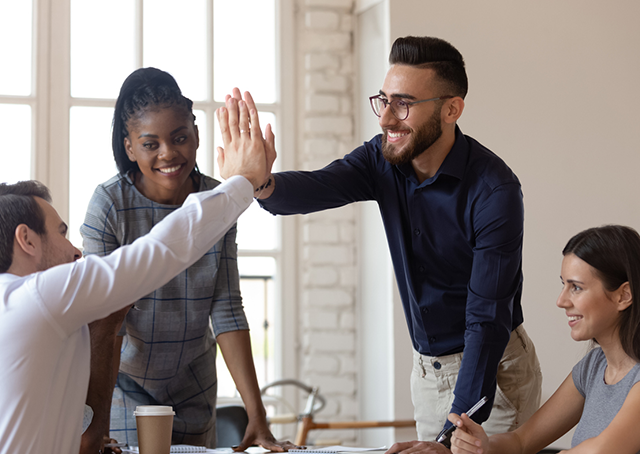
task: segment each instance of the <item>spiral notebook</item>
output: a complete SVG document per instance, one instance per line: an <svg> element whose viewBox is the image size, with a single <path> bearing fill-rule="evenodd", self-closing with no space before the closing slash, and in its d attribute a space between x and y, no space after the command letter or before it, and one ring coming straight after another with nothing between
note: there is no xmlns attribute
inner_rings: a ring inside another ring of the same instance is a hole
<svg viewBox="0 0 640 454"><path fill-rule="evenodd" d="M307 449L289 449L288 453L323 453L325 454L329 453L333 454L338 453L355 453L373 451L386 451L386 446L381 447L377 448L372 448L352 447L342 446L316 447L311 446Z"/></svg>
<svg viewBox="0 0 640 454"><path fill-rule="evenodd" d="M186 445L172 445L170 452L173 453L219 453L223 452L226 453L231 451L229 450L220 450L208 449L204 447L200 446ZM139 453L139 450L137 446L132 447L123 449L123 453Z"/></svg>
<svg viewBox="0 0 640 454"><path fill-rule="evenodd" d="M304 453L308 454L319 453L327 454L346 453L359 453L373 451L386 451L386 446L375 448L349 447L343 446L316 447L311 446L306 449L290 449L289 453ZM230 448L225 448L211 449L200 446L186 445L172 445L170 453L204 453L227 454L234 454ZM247 452L254 454L268 452L261 448L248 448ZM137 447L122 448L123 453L138 453L139 451Z"/></svg>
<svg viewBox="0 0 640 454"><path fill-rule="evenodd" d="M207 448L202 446L182 445L172 445L171 448L170 453L205 453L207 452Z"/></svg>

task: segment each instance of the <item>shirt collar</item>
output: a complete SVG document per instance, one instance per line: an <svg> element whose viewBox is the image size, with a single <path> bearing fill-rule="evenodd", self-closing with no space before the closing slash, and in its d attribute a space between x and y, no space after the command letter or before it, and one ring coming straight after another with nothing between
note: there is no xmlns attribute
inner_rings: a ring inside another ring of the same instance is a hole
<svg viewBox="0 0 640 454"><path fill-rule="evenodd" d="M429 185L436 181L441 174L449 175L460 180L463 178L466 165L468 160L469 150L469 145L466 138L457 125L455 126L455 141L453 146L436 173L433 177L426 180L418 186L424 186ZM405 177L418 184L413 168L410 163L397 166L398 169Z"/></svg>

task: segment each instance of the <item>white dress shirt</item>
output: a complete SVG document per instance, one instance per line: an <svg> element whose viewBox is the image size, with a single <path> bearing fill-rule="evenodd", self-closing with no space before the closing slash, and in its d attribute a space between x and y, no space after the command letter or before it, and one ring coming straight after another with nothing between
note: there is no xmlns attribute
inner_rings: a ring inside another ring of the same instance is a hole
<svg viewBox="0 0 640 454"><path fill-rule="evenodd" d="M103 318L133 302L164 284L196 261L222 237L252 201L253 187L244 177L233 177L213 190L191 194L182 207L166 218L147 235L105 257L89 256L73 263L57 266L45 271L21 277L6 273L0 275L0 409L0 454L21 454L50 452L77 453L79 449L84 405L90 372L90 341L88 323Z"/></svg>

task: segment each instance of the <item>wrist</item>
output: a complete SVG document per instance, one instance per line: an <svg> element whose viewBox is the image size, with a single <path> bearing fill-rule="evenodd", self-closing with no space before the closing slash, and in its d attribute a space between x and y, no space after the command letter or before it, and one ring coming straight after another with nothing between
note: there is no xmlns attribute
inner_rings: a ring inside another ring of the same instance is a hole
<svg viewBox="0 0 640 454"><path fill-rule="evenodd" d="M266 426L268 425L266 411L262 412L258 411L257 412L253 412L247 411L247 416L250 423L251 424L258 427L262 426Z"/></svg>
<svg viewBox="0 0 640 454"><path fill-rule="evenodd" d="M248 399L244 402L247 415L250 420L255 420L256 422L262 420L266 420L266 410L260 398L256 399Z"/></svg>
<svg viewBox="0 0 640 454"><path fill-rule="evenodd" d="M270 174L266 182L254 190L254 198L259 199L265 189L270 187L272 184L272 174Z"/></svg>

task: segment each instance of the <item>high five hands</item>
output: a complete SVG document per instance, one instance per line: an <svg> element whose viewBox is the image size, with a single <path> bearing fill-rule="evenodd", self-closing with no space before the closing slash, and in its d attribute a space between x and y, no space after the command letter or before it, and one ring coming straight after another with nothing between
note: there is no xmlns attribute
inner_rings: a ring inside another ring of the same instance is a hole
<svg viewBox="0 0 640 454"><path fill-rule="evenodd" d="M227 95L225 99L225 106L216 110L220 125L224 148L218 147L218 163L221 175L225 179L233 175L238 174L246 177L253 185L255 190L264 185L270 178L272 165L276 158L275 139L270 123L266 126L265 131L266 140L263 136L260 127L257 109L249 92L244 92L244 100L241 96L239 89L233 88L233 95Z"/></svg>

